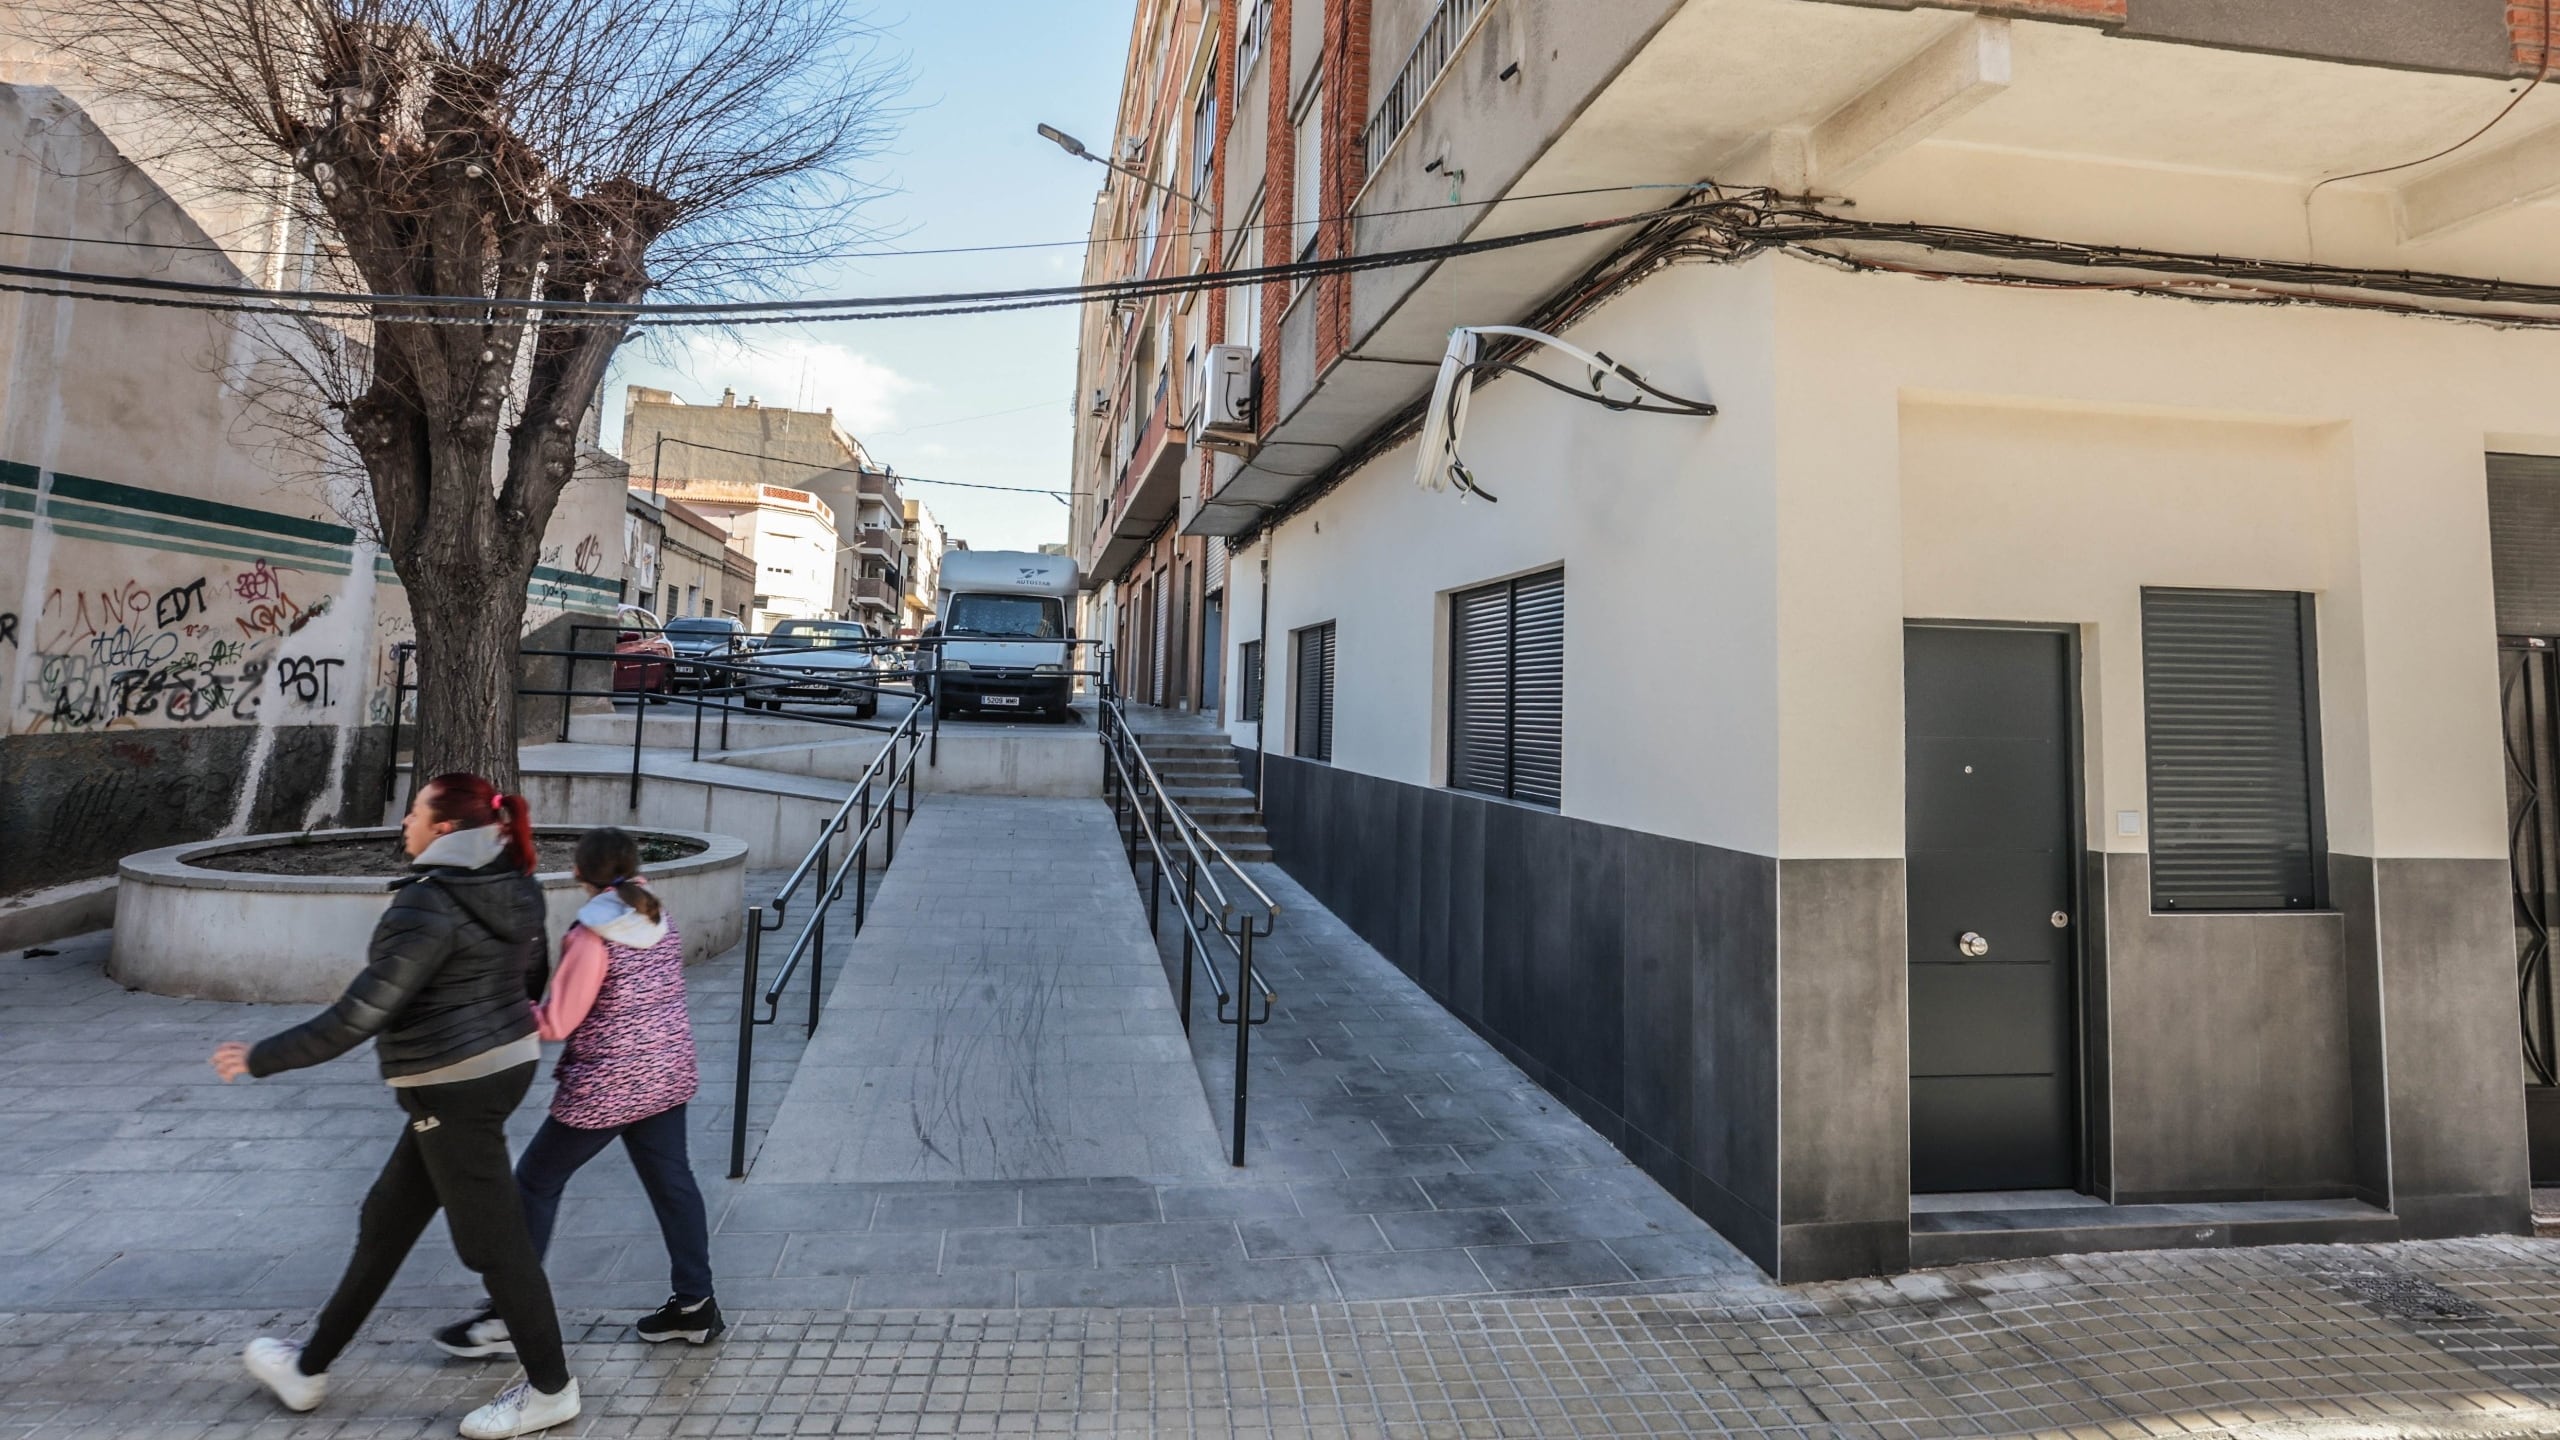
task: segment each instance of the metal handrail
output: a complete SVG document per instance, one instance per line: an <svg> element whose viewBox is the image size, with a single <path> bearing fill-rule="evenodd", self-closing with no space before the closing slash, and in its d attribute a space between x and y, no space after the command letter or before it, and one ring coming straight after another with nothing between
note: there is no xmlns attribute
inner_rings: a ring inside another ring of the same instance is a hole
<svg viewBox="0 0 2560 1440"><path fill-rule="evenodd" d="M731 1179L747 1174L746 1154L755 1028L777 1022L783 994L804 959L809 961L809 991L806 1033L813 1036L822 1012L827 917L833 906L843 898L848 874L854 876L854 935L865 926L872 836L885 831L887 851L883 864L894 864L897 835L898 791L903 783L909 824L915 811L917 761L923 750L920 706L911 708L822 829L816 842L767 904L748 907L741 979L738 1049L732 1099ZM758 989L764 934L781 931L788 922L789 906L813 871L826 876L811 912L759 1000ZM840 864L835 861L832 848L858 807L862 818ZM872 790L886 770L887 804L874 807Z"/></svg>
<svg viewBox="0 0 2560 1440"><path fill-rule="evenodd" d="M1190 1034L1195 972L1204 968L1216 999L1216 1021L1237 1027L1232 1132L1232 1164L1244 1165L1249 1093L1250 1030L1271 1020L1278 995L1254 968L1254 943L1273 934L1280 906L1170 793L1127 723L1115 692L1107 682L1101 692L1099 727L1107 759L1106 788L1135 879L1142 854L1149 860L1146 880L1149 933L1159 934L1164 883L1174 870L1164 833L1169 822L1182 859L1178 914L1183 933L1179 1004L1184 1033ZM1236 985L1231 992L1213 959L1207 935L1214 933L1237 965ZM1240 907L1216 877L1221 866L1260 906ZM1124 801L1135 831L1124 823ZM1258 1015L1252 1002L1258 992L1262 1003Z"/></svg>

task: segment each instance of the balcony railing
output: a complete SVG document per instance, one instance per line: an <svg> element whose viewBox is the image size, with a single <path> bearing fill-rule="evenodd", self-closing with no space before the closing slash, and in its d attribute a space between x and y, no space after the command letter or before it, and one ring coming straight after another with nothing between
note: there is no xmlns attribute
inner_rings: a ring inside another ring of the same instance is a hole
<svg viewBox="0 0 2560 1440"><path fill-rule="evenodd" d="M1398 137L1410 126L1422 103L1495 0L1442 0L1392 81L1362 135L1363 175L1374 173Z"/></svg>
<svg viewBox="0 0 2560 1440"><path fill-rule="evenodd" d="M859 472L857 480L858 490L861 495L879 500L894 510L900 509L900 499L894 478L883 472L865 470Z"/></svg>
<svg viewBox="0 0 2560 1440"><path fill-rule="evenodd" d="M858 577L851 584L852 595L857 605L873 606L884 610L895 611L899 605L896 588L886 578Z"/></svg>
<svg viewBox="0 0 2560 1440"><path fill-rule="evenodd" d="M879 527L868 527L857 532L856 545L886 558L895 559L902 553L903 531Z"/></svg>

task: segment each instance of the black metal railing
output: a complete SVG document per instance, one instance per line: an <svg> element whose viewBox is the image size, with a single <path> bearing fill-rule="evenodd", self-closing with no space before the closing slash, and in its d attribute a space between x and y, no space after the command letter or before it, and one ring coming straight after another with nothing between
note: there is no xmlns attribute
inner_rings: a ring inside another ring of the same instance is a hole
<svg viewBox="0 0 2560 1440"><path fill-rule="evenodd" d="M870 861L874 834L884 837L883 866L894 863L898 837L898 791L906 791L905 814L911 822L915 807L917 761L923 749L919 707L911 707L821 831L816 843L768 902L747 910L732 1114L729 1178L745 1177L755 1029L777 1021L783 994L805 960L809 973L806 1033L814 1036L823 1008L824 952L828 914L844 896L848 874L853 877L853 932L857 937L867 921ZM824 877L807 916L771 978L758 994L764 936L786 927L791 904L813 875ZM835 858L833 846L852 829L841 862ZM886 783L886 804L876 804L874 786Z"/></svg>
<svg viewBox="0 0 2560 1440"><path fill-rule="evenodd" d="M1196 975L1205 977L1213 993L1217 1023L1235 1027L1232 1135L1232 1164L1244 1166L1251 1029L1269 1021L1277 995L1254 968L1254 943L1273 934L1279 907L1197 819L1172 797L1125 718L1115 693L1106 685L1101 694L1097 724L1106 754L1105 792L1135 880L1143 875L1151 935L1158 935L1168 886L1182 930L1179 1005L1184 1034L1191 1033ZM1221 960L1233 965L1236 979L1230 988L1220 971Z"/></svg>

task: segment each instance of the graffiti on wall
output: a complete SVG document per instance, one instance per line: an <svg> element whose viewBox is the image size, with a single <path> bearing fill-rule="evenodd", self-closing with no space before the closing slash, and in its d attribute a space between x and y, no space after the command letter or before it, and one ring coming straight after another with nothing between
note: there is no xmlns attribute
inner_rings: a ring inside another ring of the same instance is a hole
<svg viewBox="0 0 2560 1440"><path fill-rule="evenodd" d="M345 657L281 656L283 643L330 610L329 596L302 605L290 594L286 579L262 559L243 570L206 572L157 589L138 578L83 589L53 588L28 624L13 613L0 626L9 643L27 645L10 728L27 733L80 732L160 724L254 723L269 695L311 719L322 719L346 697Z"/></svg>

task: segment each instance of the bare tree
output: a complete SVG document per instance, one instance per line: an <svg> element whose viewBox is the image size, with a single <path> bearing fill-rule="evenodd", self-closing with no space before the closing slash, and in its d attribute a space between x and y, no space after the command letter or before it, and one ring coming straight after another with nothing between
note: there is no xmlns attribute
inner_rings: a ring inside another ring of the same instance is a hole
<svg viewBox="0 0 2560 1440"><path fill-rule="evenodd" d="M548 520L576 465L581 427L631 320L522 304L711 297L766 285L791 263L846 236L860 192L844 168L882 141L898 75L837 0L67 0L64 39L109 84L163 110L216 174L294 173L291 202L320 243L311 279L373 296L349 334L320 332L295 368L366 476L372 526L409 595L418 637L418 774L468 768L515 785L516 689L527 588Z"/></svg>

